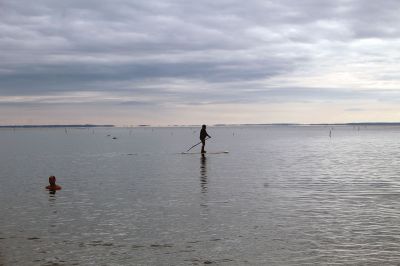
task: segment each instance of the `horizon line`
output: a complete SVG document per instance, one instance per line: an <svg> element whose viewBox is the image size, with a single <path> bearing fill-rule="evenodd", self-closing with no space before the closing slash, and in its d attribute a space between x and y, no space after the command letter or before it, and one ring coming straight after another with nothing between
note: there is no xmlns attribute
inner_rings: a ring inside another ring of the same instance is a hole
<svg viewBox="0 0 400 266"><path fill-rule="evenodd" d="M182 124L160 125L141 124L135 125L121 125L119 126L111 124L24 124L22 125L0 125L0 128L72 128L81 128L104 127L114 127L118 128L131 127L198 127L202 124ZM208 127L237 126L369 126L400 126L400 122L350 122L348 123L222 123L212 124Z"/></svg>

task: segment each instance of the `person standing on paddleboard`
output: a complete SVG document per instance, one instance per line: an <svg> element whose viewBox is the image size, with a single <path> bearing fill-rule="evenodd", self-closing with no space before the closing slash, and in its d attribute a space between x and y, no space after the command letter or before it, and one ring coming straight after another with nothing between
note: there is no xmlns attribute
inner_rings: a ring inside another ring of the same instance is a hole
<svg viewBox="0 0 400 266"><path fill-rule="evenodd" d="M206 130L206 125L202 125L202 128L200 132L200 139L202 143L201 153L206 153L205 149L204 151L206 137L207 137L211 138L210 134L209 136Z"/></svg>

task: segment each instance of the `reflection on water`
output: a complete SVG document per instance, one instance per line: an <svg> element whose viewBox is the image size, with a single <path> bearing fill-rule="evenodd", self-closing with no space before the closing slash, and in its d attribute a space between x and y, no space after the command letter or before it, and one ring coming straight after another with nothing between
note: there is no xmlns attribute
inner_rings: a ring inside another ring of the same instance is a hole
<svg viewBox="0 0 400 266"><path fill-rule="evenodd" d="M179 154L197 141L197 128L124 128L87 130L77 129L55 129L0 130L0 265L7 265L310 265L400 265L400 234L399 223L400 165L399 145L400 128L367 128L335 127L329 137L330 127L297 127L264 126L260 127L210 127L208 131L214 137L207 145L210 154ZM56 193L42 189L50 173L59 176L63 189ZM211 154L222 150L229 150L229 154ZM117 137L113 141L108 135Z"/></svg>
<svg viewBox="0 0 400 266"><path fill-rule="evenodd" d="M207 159L205 155L206 154L201 154L200 161L200 177L201 191L202 193L206 193L207 191Z"/></svg>
<svg viewBox="0 0 400 266"><path fill-rule="evenodd" d="M208 187L207 166L207 159L205 155L206 154L201 154L200 159L200 183L201 187L200 206L201 206L205 209L203 210L202 211L202 215L207 215L208 213L208 197L207 193Z"/></svg>

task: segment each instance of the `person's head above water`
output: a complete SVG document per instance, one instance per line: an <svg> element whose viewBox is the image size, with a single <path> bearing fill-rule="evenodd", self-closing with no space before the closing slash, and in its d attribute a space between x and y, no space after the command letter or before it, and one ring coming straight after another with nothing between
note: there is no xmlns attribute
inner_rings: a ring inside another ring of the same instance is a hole
<svg viewBox="0 0 400 266"><path fill-rule="evenodd" d="M50 176L49 179L49 184L51 185L46 186L46 189L53 190L60 190L61 188L60 186L56 185L56 177L54 176Z"/></svg>
<svg viewBox="0 0 400 266"><path fill-rule="evenodd" d="M202 129L206 129L206 125L204 123L202 126Z"/></svg>
<svg viewBox="0 0 400 266"><path fill-rule="evenodd" d="M55 176L51 176L50 175L49 180L50 185L55 185L56 181L56 177Z"/></svg>

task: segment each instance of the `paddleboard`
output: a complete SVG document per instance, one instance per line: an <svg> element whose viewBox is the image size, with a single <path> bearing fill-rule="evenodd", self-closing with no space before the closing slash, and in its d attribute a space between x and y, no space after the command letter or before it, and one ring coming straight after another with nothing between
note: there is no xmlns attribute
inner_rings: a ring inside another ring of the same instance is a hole
<svg viewBox="0 0 400 266"><path fill-rule="evenodd" d="M227 154L230 152L228 151L219 151L215 152L208 152L204 153L204 155L211 154ZM180 154L203 154L200 152L183 152Z"/></svg>

